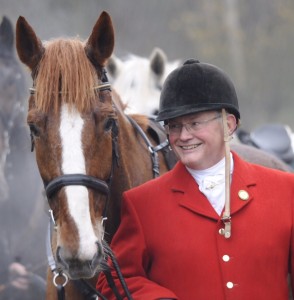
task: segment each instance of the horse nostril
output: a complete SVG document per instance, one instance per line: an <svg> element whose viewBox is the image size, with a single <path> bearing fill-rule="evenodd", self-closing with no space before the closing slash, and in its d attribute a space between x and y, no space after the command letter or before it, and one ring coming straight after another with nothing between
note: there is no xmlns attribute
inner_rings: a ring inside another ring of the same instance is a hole
<svg viewBox="0 0 294 300"><path fill-rule="evenodd" d="M101 242L96 242L97 248L97 254L101 256L103 255L103 247Z"/></svg>
<svg viewBox="0 0 294 300"><path fill-rule="evenodd" d="M96 241L98 242L96 242L97 247L97 251L91 263L91 265L92 269L96 268L97 264L98 266L103 257L103 248L101 242Z"/></svg>

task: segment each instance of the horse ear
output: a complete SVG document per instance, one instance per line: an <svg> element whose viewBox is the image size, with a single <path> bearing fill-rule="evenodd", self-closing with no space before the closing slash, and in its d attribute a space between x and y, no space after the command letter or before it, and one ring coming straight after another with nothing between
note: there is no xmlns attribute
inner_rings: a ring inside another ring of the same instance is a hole
<svg viewBox="0 0 294 300"><path fill-rule="evenodd" d="M5 16L4 16L0 26L0 46L1 52L5 52L7 54L12 54L13 47L14 37L13 27L9 19Z"/></svg>
<svg viewBox="0 0 294 300"><path fill-rule="evenodd" d="M154 48L150 56L150 67L153 72L156 76L160 78L161 77L164 75L167 58L164 52L159 48Z"/></svg>
<svg viewBox="0 0 294 300"><path fill-rule="evenodd" d="M104 66L105 62L111 55L113 51L114 47L114 30L112 22L109 14L103 11L97 21L87 42L85 48L86 53L88 57L95 66Z"/></svg>
<svg viewBox="0 0 294 300"><path fill-rule="evenodd" d="M20 16L17 21L16 28L16 47L18 55L21 61L25 64L32 70L34 70L38 64L45 50L40 39L36 35L33 29L28 23L24 17Z"/></svg>

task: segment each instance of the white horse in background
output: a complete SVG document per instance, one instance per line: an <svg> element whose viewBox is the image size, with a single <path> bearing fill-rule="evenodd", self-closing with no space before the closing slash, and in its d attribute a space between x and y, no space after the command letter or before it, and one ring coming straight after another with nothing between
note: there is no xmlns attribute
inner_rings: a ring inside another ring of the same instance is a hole
<svg viewBox="0 0 294 300"><path fill-rule="evenodd" d="M114 55L110 58L106 67L110 82L112 83L113 88L117 91L126 107L125 112L129 114L143 114L151 116L157 114L159 106L159 98L163 83L169 73L181 64L181 60L176 60L168 63L167 57L163 50L158 48L154 48L149 58L142 57L131 54L126 57L126 59L120 59Z"/></svg>

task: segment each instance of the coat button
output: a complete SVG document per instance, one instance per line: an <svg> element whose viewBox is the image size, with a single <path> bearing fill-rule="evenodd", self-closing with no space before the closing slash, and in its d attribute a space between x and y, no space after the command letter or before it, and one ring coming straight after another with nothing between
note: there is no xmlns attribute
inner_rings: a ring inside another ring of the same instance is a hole
<svg viewBox="0 0 294 300"><path fill-rule="evenodd" d="M240 190L238 193L238 195L240 199L245 201L249 199L249 195L247 191L244 190Z"/></svg>
<svg viewBox="0 0 294 300"><path fill-rule="evenodd" d="M228 289L232 289L234 285L232 282L227 282L227 284L226 285Z"/></svg>
<svg viewBox="0 0 294 300"><path fill-rule="evenodd" d="M222 259L223 259L224 262L228 262L230 259L229 255L223 255Z"/></svg>
<svg viewBox="0 0 294 300"><path fill-rule="evenodd" d="M219 233L220 235L224 235L224 228L220 228L222 229L219 229Z"/></svg>

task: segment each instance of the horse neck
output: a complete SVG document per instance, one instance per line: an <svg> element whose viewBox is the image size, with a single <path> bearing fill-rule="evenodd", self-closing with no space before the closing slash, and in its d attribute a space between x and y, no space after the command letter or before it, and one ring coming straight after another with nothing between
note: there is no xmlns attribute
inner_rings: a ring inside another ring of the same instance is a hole
<svg viewBox="0 0 294 300"><path fill-rule="evenodd" d="M124 186L124 190L135 186L152 178L153 175L152 170L151 158L150 153L145 142L139 133L132 125L125 115L123 117L123 124L119 119L119 144L120 160L121 166L118 171L120 172L120 176L124 176L125 185ZM148 121L147 117L143 116L134 116L132 117L145 132L147 136L146 129L148 125Z"/></svg>
<svg viewBox="0 0 294 300"><path fill-rule="evenodd" d="M106 230L107 234L110 239L117 229L120 222L120 217L121 201L123 192L147 181L153 178L151 159L149 152L144 141L142 140L124 115L123 114L118 117L119 127L118 145L119 155L119 166L114 165L114 172L111 187L111 198L109 202L108 219L106 223Z"/></svg>

